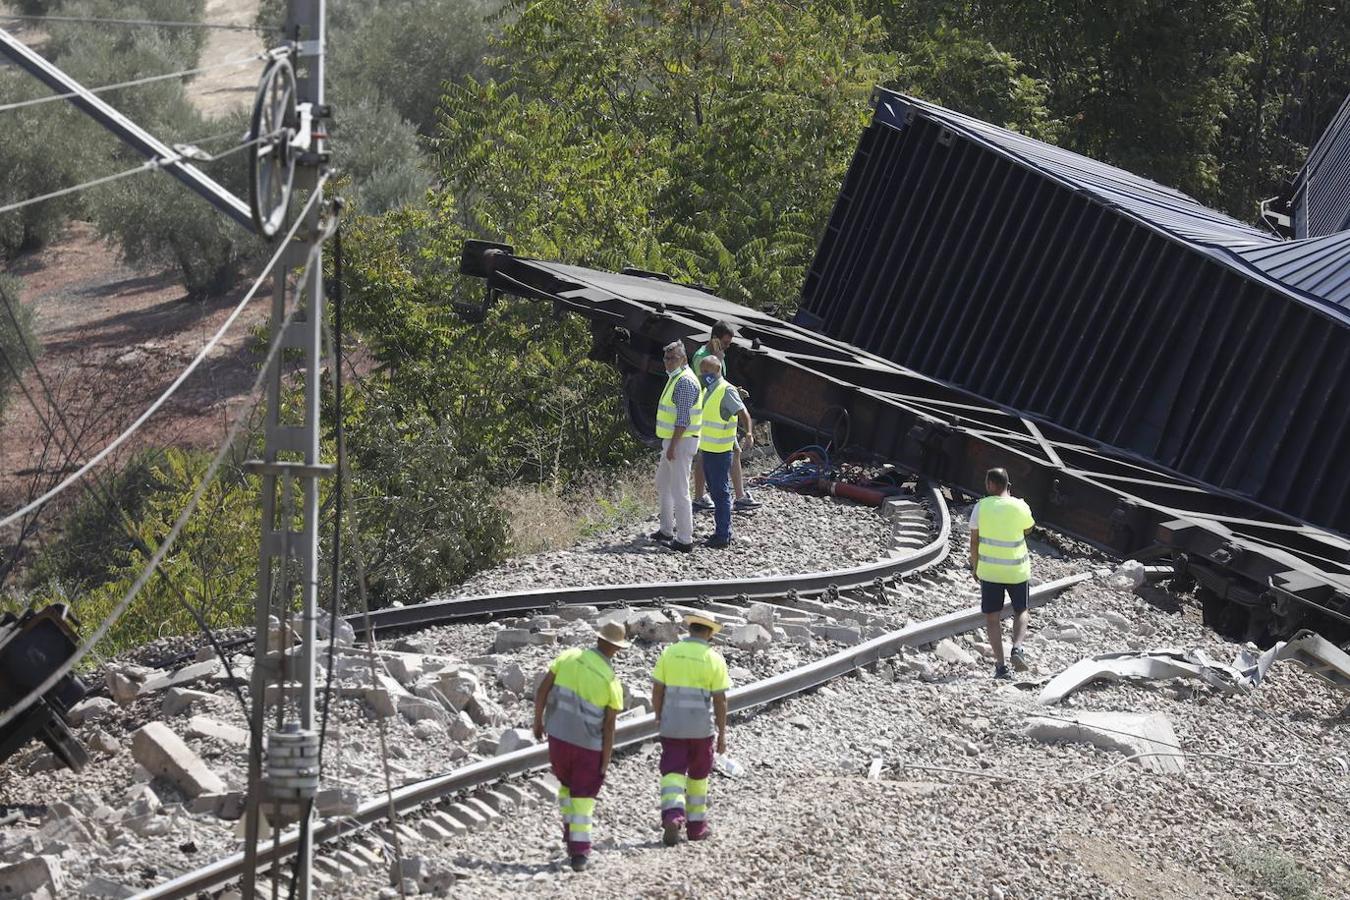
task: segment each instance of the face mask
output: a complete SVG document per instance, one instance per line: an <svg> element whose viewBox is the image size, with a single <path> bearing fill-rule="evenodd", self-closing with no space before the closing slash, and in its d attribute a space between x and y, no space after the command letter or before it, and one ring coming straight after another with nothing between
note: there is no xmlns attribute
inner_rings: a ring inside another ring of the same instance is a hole
<svg viewBox="0 0 1350 900"><path fill-rule="evenodd" d="M714 386L720 377L716 374L703 374L703 380L706 386L710 388Z"/></svg>

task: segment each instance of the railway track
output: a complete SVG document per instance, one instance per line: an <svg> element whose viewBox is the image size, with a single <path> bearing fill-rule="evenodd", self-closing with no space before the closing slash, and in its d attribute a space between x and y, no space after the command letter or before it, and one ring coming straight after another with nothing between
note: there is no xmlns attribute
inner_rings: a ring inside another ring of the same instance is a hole
<svg viewBox="0 0 1350 900"><path fill-rule="evenodd" d="M418 606L386 609L371 614L370 630L377 634L418 629L442 624L582 605L600 607L640 606L649 604L696 605L728 619L752 600L767 603L785 615L820 619L843 609L805 597L857 589L916 574L942 563L950 553L951 521L943 495L933 486L920 484L913 499L894 502L891 511L899 545L883 560L849 569L792 576L541 590L442 600ZM361 839L389 819L391 804L399 817L448 803L448 808L430 812L420 832L397 824L405 841L452 832L489 817L480 799L453 800L547 766L547 747L536 745L425 777L370 799L351 814L315 823L317 871L333 877L369 868L380 857ZM975 607L914 623L788 670L734 689L729 696L731 712L742 713L790 698L902 651L969 631L981 625L984 619ZM135 896L147 899L189 897L227 885L242 876L245 860L241 852L182 875ZM617 748L633 747L656 737L656 723L653 714L622 716L616 737ZM259 848L259 872L285 863L298 843L298 833L293 830ZM1044 584L1033 590L1032 601L1035 605L1092 576L1084 574ZM352 619L354 629L365 625Z"/></svg>

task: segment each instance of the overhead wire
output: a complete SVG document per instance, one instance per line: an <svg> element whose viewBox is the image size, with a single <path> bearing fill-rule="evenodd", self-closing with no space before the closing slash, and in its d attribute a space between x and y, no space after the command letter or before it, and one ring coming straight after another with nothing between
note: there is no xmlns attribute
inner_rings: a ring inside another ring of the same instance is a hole
<svg viewBox="0 0 1350 900"><path fill-rule="evenodd" d="M85 93L100 94L170 80L185 78L203 73L250 64L271 59L277 51L266 51L202 66L88 88L83 90L52 94L26 100L0 104L0 112L29 108L57 101L80 97Z"/></svg>
<svg viewBox="0 0 1350 900"><path fill-rule="evenodd" d="M0 716L0 728L6 725L69 673L105 636L148 582L172 548L242 430L256 403L256 398L273 360L280 351L290 322L295 313L294 309L281 324L249 393L253 401L236 418L220 447L181 513L131 586L91 635L75 652L21 699L11 704ZM321 177L305 206L260 275L249 290L246 300L255 294L298 230L309 210L318 200L328 179ZM237 307L231 318L236 318L242 307ZM223 332L218 332L213 340L217 341Z"/></svg>
<svg viewBox="0 0 1350 900"><path fill-rule="evenodd" d="M94 456L55 486L14 512L0 519L0 528L5 527L62 493L105 459L128 440L157 412L166 404L216 347L256 295L266 277L276 265L303 220L303 214L298 216L287 235L282 239L261 273L214 334L209 338L189 364L137 419ZM321 195L327 180L325 175L315 187L305 207L307 211Z"/></svg>
<svg viewBox="0 0 1350 900"><path fill-rule="evenodd" d="M247 32L262 31L269 32L283 30L279 27L263 27L242 23L210 22L199 22L180 20L167 20L70 16L31 14L7 14L0 14L0 20L39 23L103 25L114 25L130 27L143 27L238 31Z"/></svg>

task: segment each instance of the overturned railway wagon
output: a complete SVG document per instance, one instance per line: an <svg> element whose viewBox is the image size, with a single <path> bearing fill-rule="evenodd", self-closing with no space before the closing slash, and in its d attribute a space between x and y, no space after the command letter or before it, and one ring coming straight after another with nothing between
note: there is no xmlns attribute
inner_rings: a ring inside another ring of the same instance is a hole
<svg viewBox="0 0 1350 900"><path fill-rule="evenodd" d="M880 90L804 288L798 323L989 399L1311 523L1350 533L1350 238L1349 229L1286 240L1207 208L1178 191L1082 156L900 94ZM1350 199L1329 188L1300 221L1346 221ZM1342 110L1314 160L1338 152ZM1340 182L1322 175L1309 187Z"/></svg>

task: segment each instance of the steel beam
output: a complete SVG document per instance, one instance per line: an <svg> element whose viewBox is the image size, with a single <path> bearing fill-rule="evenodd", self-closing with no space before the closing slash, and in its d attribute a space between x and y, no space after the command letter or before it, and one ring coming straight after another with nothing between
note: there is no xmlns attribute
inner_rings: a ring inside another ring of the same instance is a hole
<svg viewBox="0 0 1350 900"><path fill-rule="evenodd" d="M0 28L0 51L16 64L57 93L72 94L69 101L103 127L148 159L161 161L160 167L250 232L256 232L248 204L194 166L179 159L177 153L8 32Z"/></svg>

